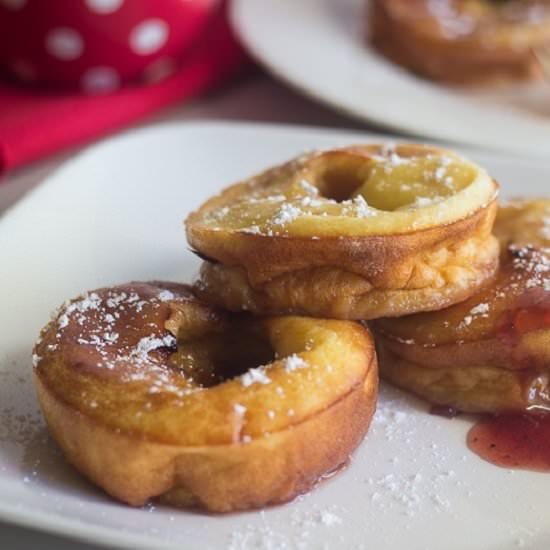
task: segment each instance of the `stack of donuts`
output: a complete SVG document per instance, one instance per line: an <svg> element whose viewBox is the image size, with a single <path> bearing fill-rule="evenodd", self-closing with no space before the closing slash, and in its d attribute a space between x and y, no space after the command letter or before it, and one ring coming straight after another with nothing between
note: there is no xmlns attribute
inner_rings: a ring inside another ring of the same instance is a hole
<svg viewBox="0 0 550 550"><path fill-rule="evenodd" d="M541 79L542 73L532 50L550 45L550 0L371 0L369 4L369 25L371 42L382 53L395 62L422 76L443 82L463 84L490 84Z"/></svg>
<svg viewBox="0 0 550 550"><path fill-rule="evenodd" d="M515 202L497 210L498 186L484 169L450 151L422 145L361 145L309 153L231 186L206 202L186 219L187 241L203 262L195 285L161 282L133 283L91 291L63 305L43 330L34 350L35 379L39 400L50 430L71 464L112 496L131 505L142 505L153 497L174 505L226 512L288 501L342 466L367 432L376 405L379 369L385 379L434 403L468 411L498 412L544 406L549 400L547 368L550 362L550 201Z"/></svg>

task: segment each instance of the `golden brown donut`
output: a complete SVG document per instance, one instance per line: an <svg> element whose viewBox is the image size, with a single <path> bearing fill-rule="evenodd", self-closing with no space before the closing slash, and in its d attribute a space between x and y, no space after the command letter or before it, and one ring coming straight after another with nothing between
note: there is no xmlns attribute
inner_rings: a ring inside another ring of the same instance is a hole
<svg viewBox="0 0 550 550"><path fill-rule="evenodd" d="M408 316L400 319L381 319L372 324L376 335L381 373L385 379L434 403L469 412L508 412L550 407L549 369L550 363L550 200L516 201L499 209L494 230L503 245L502 265L495 280L467 301L441 311Z"/></svg>
<svg viewBox="0 0 550 550"><path fill-rule="evenodd" d="M228 188L204 204L186 220L187 236L192 247L205 259L196 288L199 295L232 311L246 310L260 314L300 314L343 319L368 319L438 309L468 298L495 272L498 258L498 243L491 234L496 208L497 186L484 170L449 151L421 145L364 145L307 154Z"/></svg>
<svg viewBox="0 0 550 550"><path fill-rule="evenodd" d="M311 488L323 476L345 463L368 429L377 396L377 365L371 335L357 323L290 317L262 319L224 314L198 301L188 286L158 282L136 283L92 291L64 305L43 331L34 351L35 379L40 404L51 433L69 460L79 471L114 497L131 505L141 505L156 496L173 505L198 507L218 512L246 509L287 501Z"/></svg>
<svg viewBox="0 0 550 550"><path fill-rule="evenodd" d="M541 72L531 49L550 44L550 0L372 0L369 12L370 38L375 47L395 62L419 74L432 79L456 83L477 83L532 79L540 78Z"/></svg>

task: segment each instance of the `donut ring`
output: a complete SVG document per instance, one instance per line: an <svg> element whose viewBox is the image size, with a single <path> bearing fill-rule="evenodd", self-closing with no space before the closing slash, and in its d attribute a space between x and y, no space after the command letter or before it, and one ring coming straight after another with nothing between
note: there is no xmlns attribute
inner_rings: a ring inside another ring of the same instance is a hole
<svg viewBox="0 0 550 550"><path fill-rule="evenodd" d="M505 2L489 0L372 0L369 16L370 37L374 46L393 61L419 74L432 79L454 83L468 83L536 79L541 77L541 71L535 58L532 54L532 49L550 44L550 2L546 0L509 0Z"/></svg>
<svg viewBox="0 0 550 550"><path fill-rule="evenodd" d="M504 245L502 266L495 280L469 300L442 311L415 315L393 320L378 320L372 324L376 334L381 374L385 379L434 403L469 412L508 412L550 407L550 225L550 200L516 202L500 209L494 231Z"/></svg>
<svg viewBox="0 0 550 550"><path fill-rule="evenodd" d="M228 188L204 204L186 220L187 236L192 247L205 259L196 288L199 295L232 311L247 310L260 314L300 314L343 319L370 319L442 308L467 298L495 272L498 258L498 243L491 234L496 208L497 185L482 169L451 152L433 147L414 145L389 146L369 145L311 153Z"/></svg>
<svg viewBox="0 0 550 550"><path fill-rule="evenodd" d="M39 401L53 437L78 470L112 496L131 505L141 505L155 496L171 504L224 512L284 502L311 488L320 478L345 463L368 429L377 396L377 364L371 335L357 323L292 317L264 319L230 316L197 301L188 286L157 282L137 283L97 290L66 304L44 329L34 351L35 379Z"/></svg>

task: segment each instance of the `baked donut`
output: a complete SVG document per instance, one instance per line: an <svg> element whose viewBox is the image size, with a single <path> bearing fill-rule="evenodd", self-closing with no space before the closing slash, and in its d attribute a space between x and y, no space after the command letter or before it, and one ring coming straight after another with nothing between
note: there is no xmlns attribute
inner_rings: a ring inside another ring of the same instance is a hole
<svg viewBox="0 0 550 550"><path fill-rule="evenodd" d="M357 323L290 317L258 319L247 316L228 315L198 301L188 286L154 282L129 284L90 292L63 306L43 331L34 351L35 380L41 407L51 432L69 460L79 471L114 497L136 507L155 497L177 506L198 507L219 513L285 502L310 488L323 476L345 463L368 429L377 396L377 364L371 335Z"/></svg>
<svg viewBox="0 0 550 550"><path fill-rule="evenodd" d="M393 61L419 74L432 79L454 83L476 83L534 79L541 77L540 69L531 49L550 44L550 0L371 0L369 15L370 38L374 46Z"/></svg>
<svg viewBox="0 0 550 550"><path fill-rule="evenodd" d="M499 210L494 230L503 245L502 265L495 280L465 302L437 312L419 314L397 319L381 319L372 324L376 336L381 375L395 385L411 391L435 404L447 406L463 411L500 413L550 408L550 200L515 201Z"/></svg>
<svg viewBox="0 0 550 550"><path fill-rule="evenodd" d="M365 145L310 153L230 187L204 204L186 220L188 242L205 261L196 288L199 295L232 311L248 310L260 314L300 314L343 319L368 319L438 309L469 298L496 270L499 244L491 234L496 208L497 185L484 170L449 151L421 145Z"/></svg>

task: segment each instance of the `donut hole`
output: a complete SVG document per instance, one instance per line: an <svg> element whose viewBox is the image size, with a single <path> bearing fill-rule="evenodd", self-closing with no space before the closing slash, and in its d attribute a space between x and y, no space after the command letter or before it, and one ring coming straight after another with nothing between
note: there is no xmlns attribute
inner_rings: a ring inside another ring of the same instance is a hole
<svg viewBox="0 0 550 550"><path fill-rule="evenodd" d="M472 183L476 176L475 168L449 157L432 155L425 157L400 157L395 155L389 158L377 163L371 168L368 178L361 187L357 189L356 194L362 196L370 206L379 210L388 211L426 207L444 200L457 193Z"/></svg>
<svg viewBox="0 0 550 550"><path fill-rule="evenodd" d="M235 322L221 332L216 332L185 342L178 344L178 349L170 358L171 367L183 371L190 384L202 387L211 387L241 375L253 368L268 364L275 360L276 354L266 337L257 330L245 323Z"/></svg>
<svg viewBox="0 0 550 550"><path fill-rule="evenodd" d="M365 182L369 176L372 163L366 157L346 152L331 152L312 160L304 179L314 185L319 190L319 194L323 197L338 202L348 201Z"/></svg>

